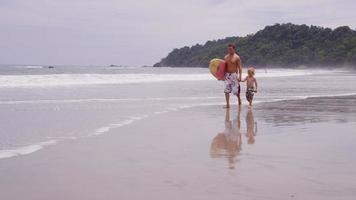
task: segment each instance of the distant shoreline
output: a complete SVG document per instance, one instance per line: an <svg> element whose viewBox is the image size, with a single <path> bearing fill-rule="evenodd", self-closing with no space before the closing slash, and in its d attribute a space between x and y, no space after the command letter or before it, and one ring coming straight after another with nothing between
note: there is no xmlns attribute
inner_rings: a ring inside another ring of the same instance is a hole
<svg viewBox="0 0 356 200"><path fill-rule="evenodd" d="M310 66L306 65L294 66L280 66L276 65L266 66L252 65L257 69L294 69L298 70L299 69L303 70L308 69L316 69L331 70L336 69L340 70L342 69L352 71L356 71L356 65L342 66L343 65L337 66L321 66L323 65L317 66ZM202 68L204 69L209 67L207 66L166 66L152 66L155 68ZM243 65L243 68L249 66L251 65Z"/></svg>
<svg viewBox="0 0 356 200"><path fill-rule="evenodd" d="M48 65L26 64L0 64L0 68L7 67L23 67L23 69L32 69L38 67L38 69L42 68L43 69L48 69L60 67L83 67L92 68L90 67L97 68L111 68L113 69L118 68L116 69L125 68L160 68L196 68L207 69L209 65L203 66L190 66L192 65L184 66L152 66L148 65L136 66L123 66L117 65L113 66L105 65ZM343 70L356 71L356 64L354 65L283 65L285 66L279 65L252 65L253 66L257 69L293 69L298 70L298 69L302 70L309 69L316 69L331 70L336 69ZM243 63L243 68L244 68L251 65L244 64Z"/></svg>
<svg viewBox="0 0 356 200"><path fill-rule="evenodd" d="M211 58L223 58L226 53L226 48L229 43L236 44L236 49L243 63L248 65L265 66L287 66L291 68L302 65L309 66L322 66L326 65L335 66L351 66L356 68L356 31L347 26L341 26L334 29L317 26L308 26L304 24L300 25L288 23L286 24L276 24L269 26L255 33L243 37L235 36L222 39L208 41L204 44L197 44L174 49L158 62L154 65L155 67L164 66L172 66L176 67L183 66L207 66Z"/></svg>

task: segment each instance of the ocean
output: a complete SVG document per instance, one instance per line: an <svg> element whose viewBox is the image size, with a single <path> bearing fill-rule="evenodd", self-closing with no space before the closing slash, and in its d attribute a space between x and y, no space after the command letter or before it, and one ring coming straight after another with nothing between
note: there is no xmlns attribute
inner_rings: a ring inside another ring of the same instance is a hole
<svg viewBox="0 0 356 200"><path fill-rule="evenodd" d="M213 106L222 107L224 103L223 83L214 79L206 68L169 68L135 67L79 66L58 66L51 68L40 66L10 65L12 66L0 66L0 117L1 121L0 138L0 159L4 159L31 154L49 146L56 145L67 140L79 140L87 138L99 137L115 129L115 134L125 134L120 128L137 122L144 123L149 118L187 108L202 106ZM256 76L259 86L258 92L255 96L254 104L259 104L289 100L306 99L312 97L326 97L356 95L356 72L347 70L315 69L256 69ZM245 90L245 83L242 83L242 95L243 104L247 104L244 94ZM236 106L236 97L231 97L232 106ZM242 75L247 76L245 68Z"/></svg>

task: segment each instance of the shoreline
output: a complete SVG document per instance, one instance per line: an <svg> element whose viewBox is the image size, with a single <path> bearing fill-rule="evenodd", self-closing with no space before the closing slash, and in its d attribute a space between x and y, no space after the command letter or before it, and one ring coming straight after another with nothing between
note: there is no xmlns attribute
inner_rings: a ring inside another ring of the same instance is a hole
<svg viewBox="0 0 356 200"><path fill-rule="evenodd" d="M17 157L22 157L34 153L41 150L45 150L46 147L70 140L76 140L85 139L94 136L99 136L108 132L112 129L116 129L145 119L156 115L160 115L165 114L171 112L175 112L180 111L186 109L192 109L201 107L222 106L224 103L204 104L200 104L185 106L181 106L178 108L165 111L159 111L155 112L152 116L145 116L131 117L132 119L125 120L118 124L114 124L98 128L92 133L85 137L78 137L56 138L48 138L48 140L32 144L26 146L22 146L14 149L0 149L0 161L5 159L6 160L10 158ZM356 93L349 93L351 94L329 95L323 95L307 97L302 97L293 99L283 100L275 100L258 102L258 100L254 105L254 109L261 110L265 109L270 110L271 108L275 109L279 109L279 104L285 105L286 104L301 104L305 103L309 101L313 101L333 99L339 99L343 100L354 99L356 100ZM234 109L234 107L239 107L236 105L231 105L230 109ZM356 111L356 109L349 109L348 112ZM243 105L243 107L247 107L247 105ZM109 100L112 101L112 99ZM295 109L295 107L292 108Z"/></svg>
<svg viewBox="0 0 356 200"><path fill-rule="evenodd" d="M275 69L294 70L303 70L307 69L316 70L339 70L355 72L356 70L356 65L332 65L328 66L322 65L298 65L294 66L276 65L269 65L265 66L261 65L256 65L249 64L243 66L254 66L257 70L270 69ZM157 68L196 68L207 69L209 68L208 65L206 66L150 66L148 67ZM242 67L245 68L247 67Z"/></svg>
<svg viewBox="0 0 356 200"><path fill-rule="evenodd" d="M328 103L336 101L329 109L325 109L325 103L318 98L260 104L250 111L244 105L240 111L233 106L229 109L223 109L219 106L203 106L187 107L171 112L154 115L139 121L111 130L99 137L91 137L75 140L65 140L35 153L6 159L0 159L0 172L3 176L0 180L0 199L28 199L33 200L58 199L148 199L169 198L173 200L184 199L210 199L239 197L246 199L271 199L282 200L292 196L303 199L352 199L356 193L354 180L356 172L352 166L356 161L352 149L356 143L356 135L352 132L356 127L356 119L353 115L356 95L348 97L337 97L322 99ZM251 125L259 128L251 131ZM285 184L285 179L294 180ZM300 108L307 102L308 106ZM21 193L17 192L21 187Z"/></svg>

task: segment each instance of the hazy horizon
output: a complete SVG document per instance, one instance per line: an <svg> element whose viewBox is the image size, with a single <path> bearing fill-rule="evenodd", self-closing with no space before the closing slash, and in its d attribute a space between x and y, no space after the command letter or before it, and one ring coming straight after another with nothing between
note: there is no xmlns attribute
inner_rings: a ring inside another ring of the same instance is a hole
<svg viewBox="0 0 356 200"><path fill-rule="evenodd" d="M332 28L340 26L348 26L354 30L356 26L355 16L356 3L350 0L337 1L333 0L316 0L312 1L302 0L297 2L277 0L267 2L258 0L241 1L223 0L169 1L155 0L140 2L109 0L105 1L90 1L78 0L74 2L66 0L59 1L47 0L20 0L6 1L0 0L0 11L3 15L0 19L0 35L2 46L0 53L0 64L56 65L81 65L85 66L108 65L112 64L133 66L152 65L168 54L172 49L198 44L203 44L207 41L233 36L243 36L253 33L267 26L277 23L288 23L313 25Z"/></svg>

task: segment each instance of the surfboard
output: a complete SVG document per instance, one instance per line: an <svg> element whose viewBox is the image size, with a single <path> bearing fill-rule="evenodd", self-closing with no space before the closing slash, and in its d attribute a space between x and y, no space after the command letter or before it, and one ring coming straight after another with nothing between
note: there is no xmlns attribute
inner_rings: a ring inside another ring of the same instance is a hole
<svg viewBox="0 0 356 200"><path fill-rule="evenodd" d="M225 72L226 68L226 64L224 60L216 58L213 58L209 63L209 69L212 75L218 80L224 80Z"/></svg>

